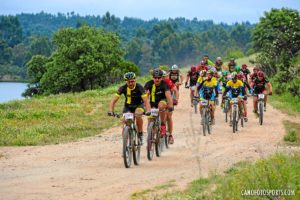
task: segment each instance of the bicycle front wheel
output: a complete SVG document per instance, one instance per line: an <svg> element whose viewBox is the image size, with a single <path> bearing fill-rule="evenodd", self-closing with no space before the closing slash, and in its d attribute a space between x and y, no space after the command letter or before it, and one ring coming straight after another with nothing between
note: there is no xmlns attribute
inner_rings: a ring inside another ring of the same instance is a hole
<svg viewBox="0 0 300 200"><path fill-rule="evenodd" d="M135 165L139 165L140 161L140 157L141 145L139 141L138 136L136 131L134 131L133 143L132 147L133 145L133 160Z"/></svg>
<svg viewBox="0 0 300 200"><path fill-rule="evenodd" d="M123 131L123 158L125 167L128 168L131 166L132 156L131 140L130 135L130 128L127 126L126 126Z"/></svg>
<svg viewBox="0 0 300 200"><path fill-rule="evenodd" d="M262 102L260 102L259 105L259 122L261 126L263 123L263 111L264 113L263 109L264 110L263 106L264 106Z"/></svg>
<svg viewBox="0 0 300 200"><path fill-rule="evenodd" d="M236 114L236 108L234 108L232 118L233 116L232 121L233 133L235 133L237 129L236 127L237 125L237 121L236 123L237 119L236 121L237 112Z"/></svg>
<svg viewBox="0 0 300 200"><path fill-rule="evenodd" d="M148 160L152 160L153 159L154 151L154 144L155 140L154 135L155 133L153 129L154 129L154 122L150 122L148 126L148 130L147 145L147 156Z"/></svg>
<svg viewBox="0 0 300 200"><path fill-rule="evenodd" d="M159 157L161 156L162 150L162 142L163 138L161 138L161 134L159 129L158 126L155 126L155 131L154 135L156 135L155 142L155 146L156 156Z"/></svg>

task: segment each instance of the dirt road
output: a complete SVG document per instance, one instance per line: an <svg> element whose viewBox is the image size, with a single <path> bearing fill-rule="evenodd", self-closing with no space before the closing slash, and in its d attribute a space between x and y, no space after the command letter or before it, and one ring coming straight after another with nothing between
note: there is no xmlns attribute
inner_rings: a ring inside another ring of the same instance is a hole
<svg viewBox="0 0 300 200"><path fill-rule="evenodd" d="M180 89L180 102L174 113L175 129L174 133L175 142L170 149L164 152L161 158L154 157L153 161L148 161L146 157L145 144L143 148L141 166L134 166L129 169L125 169L121 157L121 147L120 128L111 128L98 136L84 139L77 142L65 144L31 147L0 147L0 155L5 155L0 158L0 200L20 199L24 200L33 199L128 199L132 193L172 181L179 187L183 187L189 182L199 176L207 176L210 171L222 172L236 162L243 160L254 160L275 152L279 149L277 144L283 139L284 131L282 120L286 116L269 106L265 116L265 121L262 127L258 125L258 119L255 119L252 113L252 97L249 101L249 122L234 135L232 129L224 121L224 116L218 106L216 116L216 124L211 135L204 137L200 130L200 116L193 113L189 102L188 89Z"/></svg>

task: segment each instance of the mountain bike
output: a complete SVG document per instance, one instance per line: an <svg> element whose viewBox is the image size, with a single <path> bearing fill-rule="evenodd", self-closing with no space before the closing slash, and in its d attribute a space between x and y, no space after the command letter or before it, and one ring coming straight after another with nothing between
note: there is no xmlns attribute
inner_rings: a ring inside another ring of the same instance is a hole
<svg viewBox="0 0 300 200"><path fill-rule="evenodd" d="M263 123L263 119L264 105L264 101L265 95L263 94L258 94L257 111L259 115L259 124L262 125Z"/></svg>
<svg viewBox="0 0 300 200"><path fill-rule="evenodd" d="M164 111L159 111L159 109L153 108L151 110L151 114L149 120L147 131L148 132L147 143L147 156L148 160L152 160L153 159L154 151L155 150L157 158L158 157L160 157L162 152L163 146L167 139L165 138L164 140L161 136L161 132L160 130L161 126L161 122L159 114L159 112L163 112ZM163 136L166 137L168 136Z"/></svg>
<svg viewBox="0 0 300 200"><path fill-rule="evenodd" d="M199 102L199 96L195 96L192 100L192 102L194 109L195 114L197 114L198 109L197 106ZM191 86L192 94L194 94L194 92L196 89L196 84L195 86Z"/></svg>
<svg viewBox="0 0 300 200"><path fill-rule="evenodd" d="M123 117L124 121L123 130L122 137L123 135L123 142L122 155L124 162L125 167L128 168L131 166L132 161L132 157L135 165L139 165L140 161L141 142L139 141L137 129L135 123L135 116L141 116L130 112L126 112L128 113L123 113ZM115 117L120 118L120 114L114 114Z"/></svg>
<svg viewBox="0 0 300 200"><path fill-rule="evenodd" d="M207 130L208 134L211 134L212 127L211 124L211 114L212 110L211 109L211 105L209 104L209 100L204 99L206 100L201 100L200 103L202 106L201 114L202 118L201 121L203 133L204 136L206 136L206 132Z"/></svg>

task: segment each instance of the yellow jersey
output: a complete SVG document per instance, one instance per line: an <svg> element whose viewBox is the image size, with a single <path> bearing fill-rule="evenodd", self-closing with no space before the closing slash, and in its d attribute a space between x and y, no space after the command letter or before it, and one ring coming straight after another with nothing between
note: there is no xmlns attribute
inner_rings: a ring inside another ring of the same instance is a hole
<svg viewBox="0 0 300 200"><path fill-rule="evenodd" d="M239 80L238 79L236 83L235 83L231 80L229 80L226 85L226 87L230 87L234 89L239 88L244 86L243 82Z"/></svg>

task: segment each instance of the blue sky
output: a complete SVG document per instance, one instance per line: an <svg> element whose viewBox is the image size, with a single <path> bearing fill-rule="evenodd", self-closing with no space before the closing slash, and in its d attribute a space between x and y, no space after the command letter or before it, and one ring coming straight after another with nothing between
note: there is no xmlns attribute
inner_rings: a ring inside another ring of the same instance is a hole
<svg viewBox="0 0 300 200"><path fill-rule="evenodd" d="M272 8L279 8L286 7L295 9L300 11L300 0L204 0L123 0L0 0L0 14L5 15L22 13L37 13L42 11L55 14L59 12L64 13L73 11L81 15L102 15L107 11L121 18L125 16L139 18L147 20L154 18L165 19L169 18L182 17L190 19L196 17L200 20L212 19L215 22L225 22L230 24L236 22L249 21L253 23L258 22L260 17L263 16L265 11L268 11Z"/></svg>

